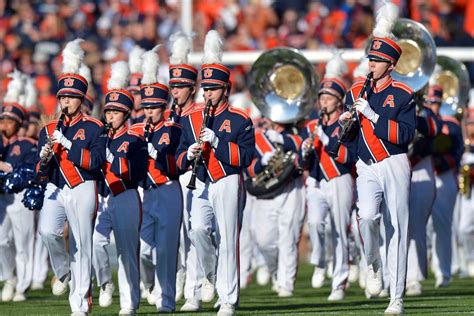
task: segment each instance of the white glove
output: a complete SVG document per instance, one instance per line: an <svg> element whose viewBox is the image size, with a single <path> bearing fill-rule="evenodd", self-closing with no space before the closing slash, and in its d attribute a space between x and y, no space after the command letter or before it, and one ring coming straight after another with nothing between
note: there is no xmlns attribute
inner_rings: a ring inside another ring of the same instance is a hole
<svg viewBox="0 0 474 316"><path fill-rule="evenodd" d="M264 154L261 159L261 165L263 166L267 166L269 162L274 155L275 152L273 151L269 152L264 153Z"/></svg>
<svg viewBox="0 0 474 316"><path fill-rule="evenodd" d="M360 98L355 101L354 105L357 111L361 113L368 119L374 123L377 123L379 116L370 106L367 100L363 99L364 98Z"/></svg>
<svg viewBox="0 0 474 316"><path fill-rule="evenodd" d="M344 126L345 123L352 118L352 116L351 112L347 111L345 112L343 112L339 117L338 122L340 126Z"/></svg>
<svg viewBox="0 0 474 316"><path fill-rule="evenodd" d="M191 161L195 159L196 157L196 152L200 150L200 145L198 143L194 143L188 148L187 153L187 157L188 161Z"/></svg>
<svg viewBox="0 0 474 316"><path fill-rule="evenodd" d="M200 137L203 142L209 142L211 146L211 147L216 148L218 145L219 139L216 135L214 131L208 128L206 128L201 132L201 136Z"/></svg>
<svg viewBox="0 0 474 316"><path fill-rule="evenodd" d="M61 131L57 130L55 130L52 136L53 136L54 140L55 143L59 143L65 148L69 150L71 150L70 149L72 145L71 141L70 141L63 135Z"/></svg>
<svg viewBox="0 0 474 316"><path fill-rule="evenodd" d="M40 154L40 159L44 159L45 157L49 155L50 149L50 147L45 144L45 145L42 146L41 150L39 156Z"/></svg>
<svg viewBox="0 0 474 316"><path fill-rule="evenodd" d="M270 141L271 142L275 144L282 144L283 146L284 142L283 135L274 130L267 130L265 133L265 134Z"/></svg>
<svg viewBox="0 0 474 316"><path fill-rule="evenodd" d="M112 164L114 159L114 155L112 153L109 149L110 148L106 148L106 160L110 163Z"/></svg>
<svg viewBox="0 0 474 316"><path fill-rule="evenodd" d="M302 155L305 159L306 158L309 156L309 152L311 151L313 144L311 140L311 138L306 138L302 144Z"/></svg>
<svg viewBox="0 0 474 316"><path fill-rule="evenodd" d="M155 160L157 159L157 155L158 153L156 149L153 145L152 143L148 143L148 155Z"/></svg>
<svg viewBox="0 0 474 316"><path fill-rule="evenodd" d="M462 158L462 162L463 164L467 164L469 165L474 164L474 153L467 152L463 154Z"/></svg>
<svg viewBox="0 0 474 316"><path fill-rule="evenodd" d="M329 137L323 130L322 126L320 125L319 125L316 131L316 134L319 138L321 142L324 146L327 146L329 143Z"/></svg>

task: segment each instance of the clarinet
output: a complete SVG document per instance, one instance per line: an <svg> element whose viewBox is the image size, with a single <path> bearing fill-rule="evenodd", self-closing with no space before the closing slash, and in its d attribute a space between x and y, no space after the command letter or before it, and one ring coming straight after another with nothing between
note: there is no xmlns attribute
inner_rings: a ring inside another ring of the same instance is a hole
<svg viewBox="0 0 474 316"><path fill-rule="evenodd" d="M37 180L41 180L38 182L42 182L46 179L49 163L53 155L53 151L52 148L54 144L53 141L52 136L48 135L46 141L50 148L49 153L42 158L41 157L39 168L37 174ZM66 115L66 111L62 111L54 130L58 132L63 124L64 119Z"/></svg>
<svg viewBox="0 0 474 316"><path fill-rule="evenodd" d="M311 134L310 132L309 138L311 139L311 146L313 146L315 135L315 133L319 126L322 125L322 121L325 114L326 116L326 109L324 108L322 108L320 112L320 117L318 123L315 127ZM307 159L309 155L309 151L305 152L304 151L303 159Z"/></svg>
<svg viewBox="0 0 474 316"><path fill-rule="evenodd" d="M176 111L177 101L176 97L173 101L172 105L171 106L169 115L168 120L170 122L174 122L174 115Z"/></svg>
<svg viewBox="0 0 474 316"><path fill-rule="evenodd" d="M338 139L334 147L328 152L333 156L337 156L340 146L347 139L348 135L350 135L354 127L354 123L357 119L358 122L358 115L355 106L352 106L349 111L351 114L351 118L347 121L344 124L341 128L341 131L338 136ZM356 100L363 97L364 93L372 79L374 73L369 72Z"/></svg>
<svg viewBox="0 0 474 316"><path fill-rule="evenodd" d="M198 142L199 146L202 146L202 142L200 138L200 135L203 130L207 127L207 124L209 119L210 109L212 105L212 101L210 100L209 100L206 105L205 109L204 110L204 115L202 123L200 130L199 135L197 135L199 138ZM196 157L193 163L192 174L189 182L187 186L188 189L192 190L196 189L196 184L195 186L197 175L197 173L199 165L199 157Z"/></svg>
<svg viewBox="0 0 474 316"><path fill-rule="evenodd" d="M153 118L149 117L146 122L146 123L144 127L144 138L146 143L150 142L149 141L150 131L152 120L152 119Z"/></svg>

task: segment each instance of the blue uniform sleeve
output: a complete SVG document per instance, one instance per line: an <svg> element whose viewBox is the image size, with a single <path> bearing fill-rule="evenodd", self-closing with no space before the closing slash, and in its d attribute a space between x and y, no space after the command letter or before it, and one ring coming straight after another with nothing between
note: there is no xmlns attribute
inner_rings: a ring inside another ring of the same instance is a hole
<svg viewBox="0 0 474 316"><path fill-rule="evenodd" d="M178 147L175 154L176 164L179 170L182 172L186 171L190 166L192 161L187 160L187 151L189 147L195 142L193 137L191 134L191 130L187 128L189 124L189 120L187 116L183 121L183 128L180 139Z"/></svg>
<svg viewBox="0 0 474 316"><path fill-rule="evenodd" d="M248 167L251 163L254 157L255 145L255 134L252 122L250 119L247 119L243 125L242 124L238 132L236 142L219 141L217 148L215 150L215 155L218 160L226 164L230 165L234 167L240 167L244 168Z"/></svg>
<svg viewBox="0 0 474 316"><path fill-rule="evenodd" d="M416 121L415 102L412 93L408 99L401 102L400 109L395 118L390 118L390 111L384 111L380 114L374 130L375 135L379 138L394 144L407 146L411 141L415 135Z"/></svg>
<svg viewBox="0 0 474 316"><path fill-rule="evenodd" d="M104 127L97 126L91 133L91 140L88 148L81 147L73 141L70 149L68 152L67 158L77 166L83 169L90 171L99 171L106 159L105 151L106 143L106 137L104 137Z"/></svg>
<svg viewBox="0 0 474 316"><path fill-rule="evenodd" d="M428 108L423 108L423 115L417 115L417 127L418 132L427 137L434 137L441 132L442 124L442 120L437 116Z"/></svg>

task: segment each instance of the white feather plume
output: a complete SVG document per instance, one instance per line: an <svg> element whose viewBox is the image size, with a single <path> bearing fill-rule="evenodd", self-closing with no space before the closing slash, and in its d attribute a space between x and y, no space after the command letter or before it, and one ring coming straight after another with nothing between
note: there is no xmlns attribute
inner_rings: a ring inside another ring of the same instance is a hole
<svg viewBox="0 0 474 316"><path fill-rule="evenodd" d="M219 33L215 30L210 30L207 34L205 38L204 49L204 54L202 60L202 64L211 64L216 63L220 64L222 62L222 58L224 45L223 39L220 37Z"/></svg>
<svg viewBox="0 0 474 316"><path fill-rule="evenodd" d="M66 74L67 73L73 73L77 74L79 70L81 64L84 58L84 52L80 46L80 43L84 41L81 39L77 39L67 43L62 53L63 60L62 73Z"/></svg>
<svg viewBox="0 0 474 316"><path fill-rule="evenodd" d="M125 87L128 81L128 78L130 74L128 63L124 61L120 61L113 63L111 66L111 75L109 79L108 78L107 86L108 90L121 89Z"/></svg>
<svg viewBox="0 0 474 316"><path fill-rule="evenodd" d="M170 60L170 64L174 65L179 64L186 64L188 61L188 55L191 50L191 39L182 32L177 32L171 36L170 41L172 42L172 46Z"/></svg>
<svg viewBox="0 0 474 316"><path fill-rule="evenodd" d="M159 57L157 51L161 45L157 45L152 49L143 54L142 70L143 76L141 82L143 84L151 84L159 82L158 80L159 76Z"/></svg>
<svg viewBox="0 0 474 316"><path fill-rule="evenodd" d="M8 74L8 77L12 79L11 80L8 85L7 90L7 92L4 98L4 102L8 103L11 102L18 102L20 101L20 97L23 91L24 87L24 81L23 83L24 78L22 74L19 70L15 69L12 73Z"/></svg>
<svg viewBox="0 0 474 316"><path fill-rule="evenodd" d="M26 96L24 105L27 109L31 108L36 105L37 101L38 94L36 88L34 79L30 77L28 77L26 81L25 88L25 94Z"/></svg>
<svg viewBox="0 0 474 316"><path fill-rule="evenodd" d="M362 58L358 66L354 69L353 74L353 78L361 77L365 77L368 75L369 71L369 62L368 58Z"/></svg>
<svg viewBox="0 0 474 316"><path fill-rule="evenodd" d="M324 78L342 78L344 74L348 73L348 67L344 60L342 58L342 52L341 50L337 50L334 54L332 58L330 59L326 65Z"/></svg>
<svg viewBox="0 0 474 316"><path fill-rule="evenodd" d="M89 84L91 84L92 80L91 70L90 69L86 64L82 63L81 63L79 71L79 74L86 79Z"/></svg>
<svg viewBox="0 0 474 316"><path fill-rule="evenodd" d="M130 51L129 55L129 59L128 61L131 74L136 73L141 73L142 71L142 57L145 52L145 50L138 46L134 46L132 50Z"/></svg>
<svg viewBox="0 0 474 316"><path fill-rule="evenodd" d="M398 7L394 4L388 1L381 6L377 12L376 19L376 24L374 29L372 33L374 37L393 37L391 31L398 17L399 11Z"/></svg>

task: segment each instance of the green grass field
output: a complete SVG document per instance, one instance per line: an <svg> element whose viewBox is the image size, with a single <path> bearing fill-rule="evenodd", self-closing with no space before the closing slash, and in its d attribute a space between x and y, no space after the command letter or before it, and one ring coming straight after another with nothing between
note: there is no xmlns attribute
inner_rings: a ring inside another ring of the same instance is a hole
<svg viewBox="0 0 474 316"><path fill-rule="evenodd" d="M328 283L322 289L311 289L310 282L313 268L307 264L302 264L299 268L295 294L292 298L278 298L276 294L271 291L270 286L262 287L252 284L248 288L241 291L241 300L240 307L237 311L238 315L258 314L263 315L278 315L287 314L310 315L318 314L323 315L335 314L350 315L382 314L388 303L388 299L377 299L367 300L358 285L354 284L347 291L346 299L339 303L331 303L326 300L330 290ZM424 282L424 296L405 299L406 312L410 314L426 315L463 314L474 314L474 279L460 279L456 278L448 288L440 289L435 289L433 279ZM59 297L52 296L49 287L41 291L30 291L26 302L17 303L9 302L0 302L0 315L66 315L70 313L67 296ZM98 291L96 287L94 297L95 303L92 313L98 315L109 315L118 314L119 309L118 300L118 290L115 291L114 303L111 307L103 309L98 306ZM157 312L154 306L150 306L143 300L138 314L152 314ZM205 304L202 313L192 313L188 315L207 315L216 314L211 304ZM178 309L184 302L183 300L178 303ZM182 315L186 313L175 313Z"/></svg>

